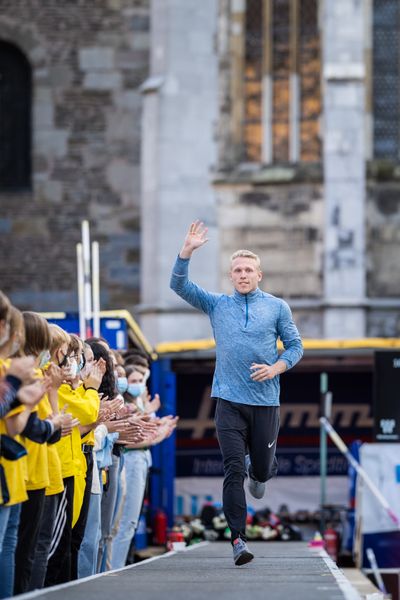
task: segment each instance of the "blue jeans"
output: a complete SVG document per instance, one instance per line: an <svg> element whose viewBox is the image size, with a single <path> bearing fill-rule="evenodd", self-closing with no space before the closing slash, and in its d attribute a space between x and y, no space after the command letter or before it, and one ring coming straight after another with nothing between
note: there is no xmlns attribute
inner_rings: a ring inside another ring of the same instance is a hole
<svg viewBox="0 0 400 600"><path fill-rule="evenodd" d="M18 529L20 517L21 504L17 504L10 507L8 522L3 541L2 550L0 557L0 598L8 598L13 595L14 587L15 561L15 554L18 538Z"/></svg>
<svg viewBox="0 0 400 600"><path fill-rule="evenodd" d="M101 503L101 535L99 547L97 572L105 572L110 568L107 564L107 557L111 550L112 534L112 528L117 500L120 473L122 468L123 462L123 458L113 454L112 459L112 464L109 468L108 474L109 482L107 490L103 492Z"/></svg>
<svg viewBox="0 0 400 600"><path fill-rule="evenodd" d="M4 505L0 506L0 553L1 555L3 541L6 531L11 507L3 506Z"/></svg>
<svg viewBox="0 0 400 600"><path fill-rule="evenodd" d="M147 480L148 471L151 465L151 454L149 450L132 450L124 453L124 463L126 479L126 498L122 513L119 529L117 534L113 541L111 563L112 569L120 568L125 566L131 542L138 524Z"/></svg>
<svg viewBox="0 0 400 600"><path fill-rule="evenodd" d="M97 570L98 547L101 535L101 494L95 494L91 493L90 498L89 507L84 536L80 548L78 555L78 578L86 577L95 574Z"/></svg>

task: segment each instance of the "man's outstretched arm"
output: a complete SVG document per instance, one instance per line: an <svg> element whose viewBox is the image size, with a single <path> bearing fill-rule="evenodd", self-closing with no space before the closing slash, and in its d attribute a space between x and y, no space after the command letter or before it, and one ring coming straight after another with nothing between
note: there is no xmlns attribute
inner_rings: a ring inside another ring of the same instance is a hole
<svg viewBox="0 0 400 600"><path fill-rule="evenodd" d="M220 295L211 293L207 291L190 281L188 277L188 269L189 261L194 251L204 245L208 240L207 235L207 231L202 222L196 221L191 224L185 238L184 243L175 263L171 276L170 287L174 291L187 302L193 306L209 314L217 302Z"/></svg>

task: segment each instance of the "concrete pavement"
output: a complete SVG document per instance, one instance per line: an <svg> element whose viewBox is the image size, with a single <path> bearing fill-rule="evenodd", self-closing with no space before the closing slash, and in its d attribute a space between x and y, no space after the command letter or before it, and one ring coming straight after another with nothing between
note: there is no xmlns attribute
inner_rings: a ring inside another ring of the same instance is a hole
<svg viewBox="0 0 400 600"><path fill-rule="evenodd" d="M325 554L310 550L305 542L256 542L248 544L255 555L255 561L242 567L234 567L229 543L216 542L211 544L206 542L181 552L171 553L119 570L61 586L23 595L20 599L36 598L54 600L99 600L103 598L115 600L135 599L146 600L210 600L216 598L220 600L357 600L362 599L342 573Z"/></svg>

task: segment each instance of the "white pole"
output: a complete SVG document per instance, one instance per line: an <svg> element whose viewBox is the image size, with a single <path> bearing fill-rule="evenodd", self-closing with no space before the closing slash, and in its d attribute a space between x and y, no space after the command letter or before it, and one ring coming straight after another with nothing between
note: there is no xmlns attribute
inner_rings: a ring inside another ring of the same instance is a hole
<svg viewBox="0 0 400 600"><path fill-rule="evenodd" d="M85 308L85 337L90 337L91 335L92 302L91 293L90 262L90 243L89 222L86 220L82 222L82 235L83 257L84 288Z"/></svg>
<svg viewBox="0 0 400 600"><path fill-rule="evenodd" d="M93 305L93 334L96 338L100 336L100 282L99 259L99 243L95 240L92 244L92 283Z"/></svg>
<svg viewBox="0 0 400 600"><path fill-rule="evenodd" d="M84 283L83 266L82 243L76 244L77 268L77 275L78 297L79 321L79 328L80 336L83 340L85 337L85 318L84 295Z"/></svg>
<svg viewBox="0 0 400 600"><path fill-rule="evenodd" d="M330 437L337 447L348 460L359 476L360 476L371 492L385 510L390 518L396 525L399 530L400 528L400 520L391 508L387 500L386 499L364 469L352 455L343 441L326 418L321 416L320 421Z"/></svg>

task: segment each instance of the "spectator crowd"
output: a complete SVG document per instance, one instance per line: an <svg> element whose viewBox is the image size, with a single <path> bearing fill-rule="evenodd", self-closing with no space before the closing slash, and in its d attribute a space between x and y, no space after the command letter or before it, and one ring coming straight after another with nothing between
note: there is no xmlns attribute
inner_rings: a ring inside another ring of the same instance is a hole
<svg viewBox="0 0 400 600"><path fill-rule="evenodd" d="M150 373L148 357L139 350L126 351L123 355L111 349L103 338L90 338L84 341L54 324L50 324L38 313L28 311L20 312L1 291L0 294L0 599L125 566L140 515L151 461L150 448L170 436L177 424L177 416L156 417L160 406L160 396L150 397L146 383Z"/></svg>

